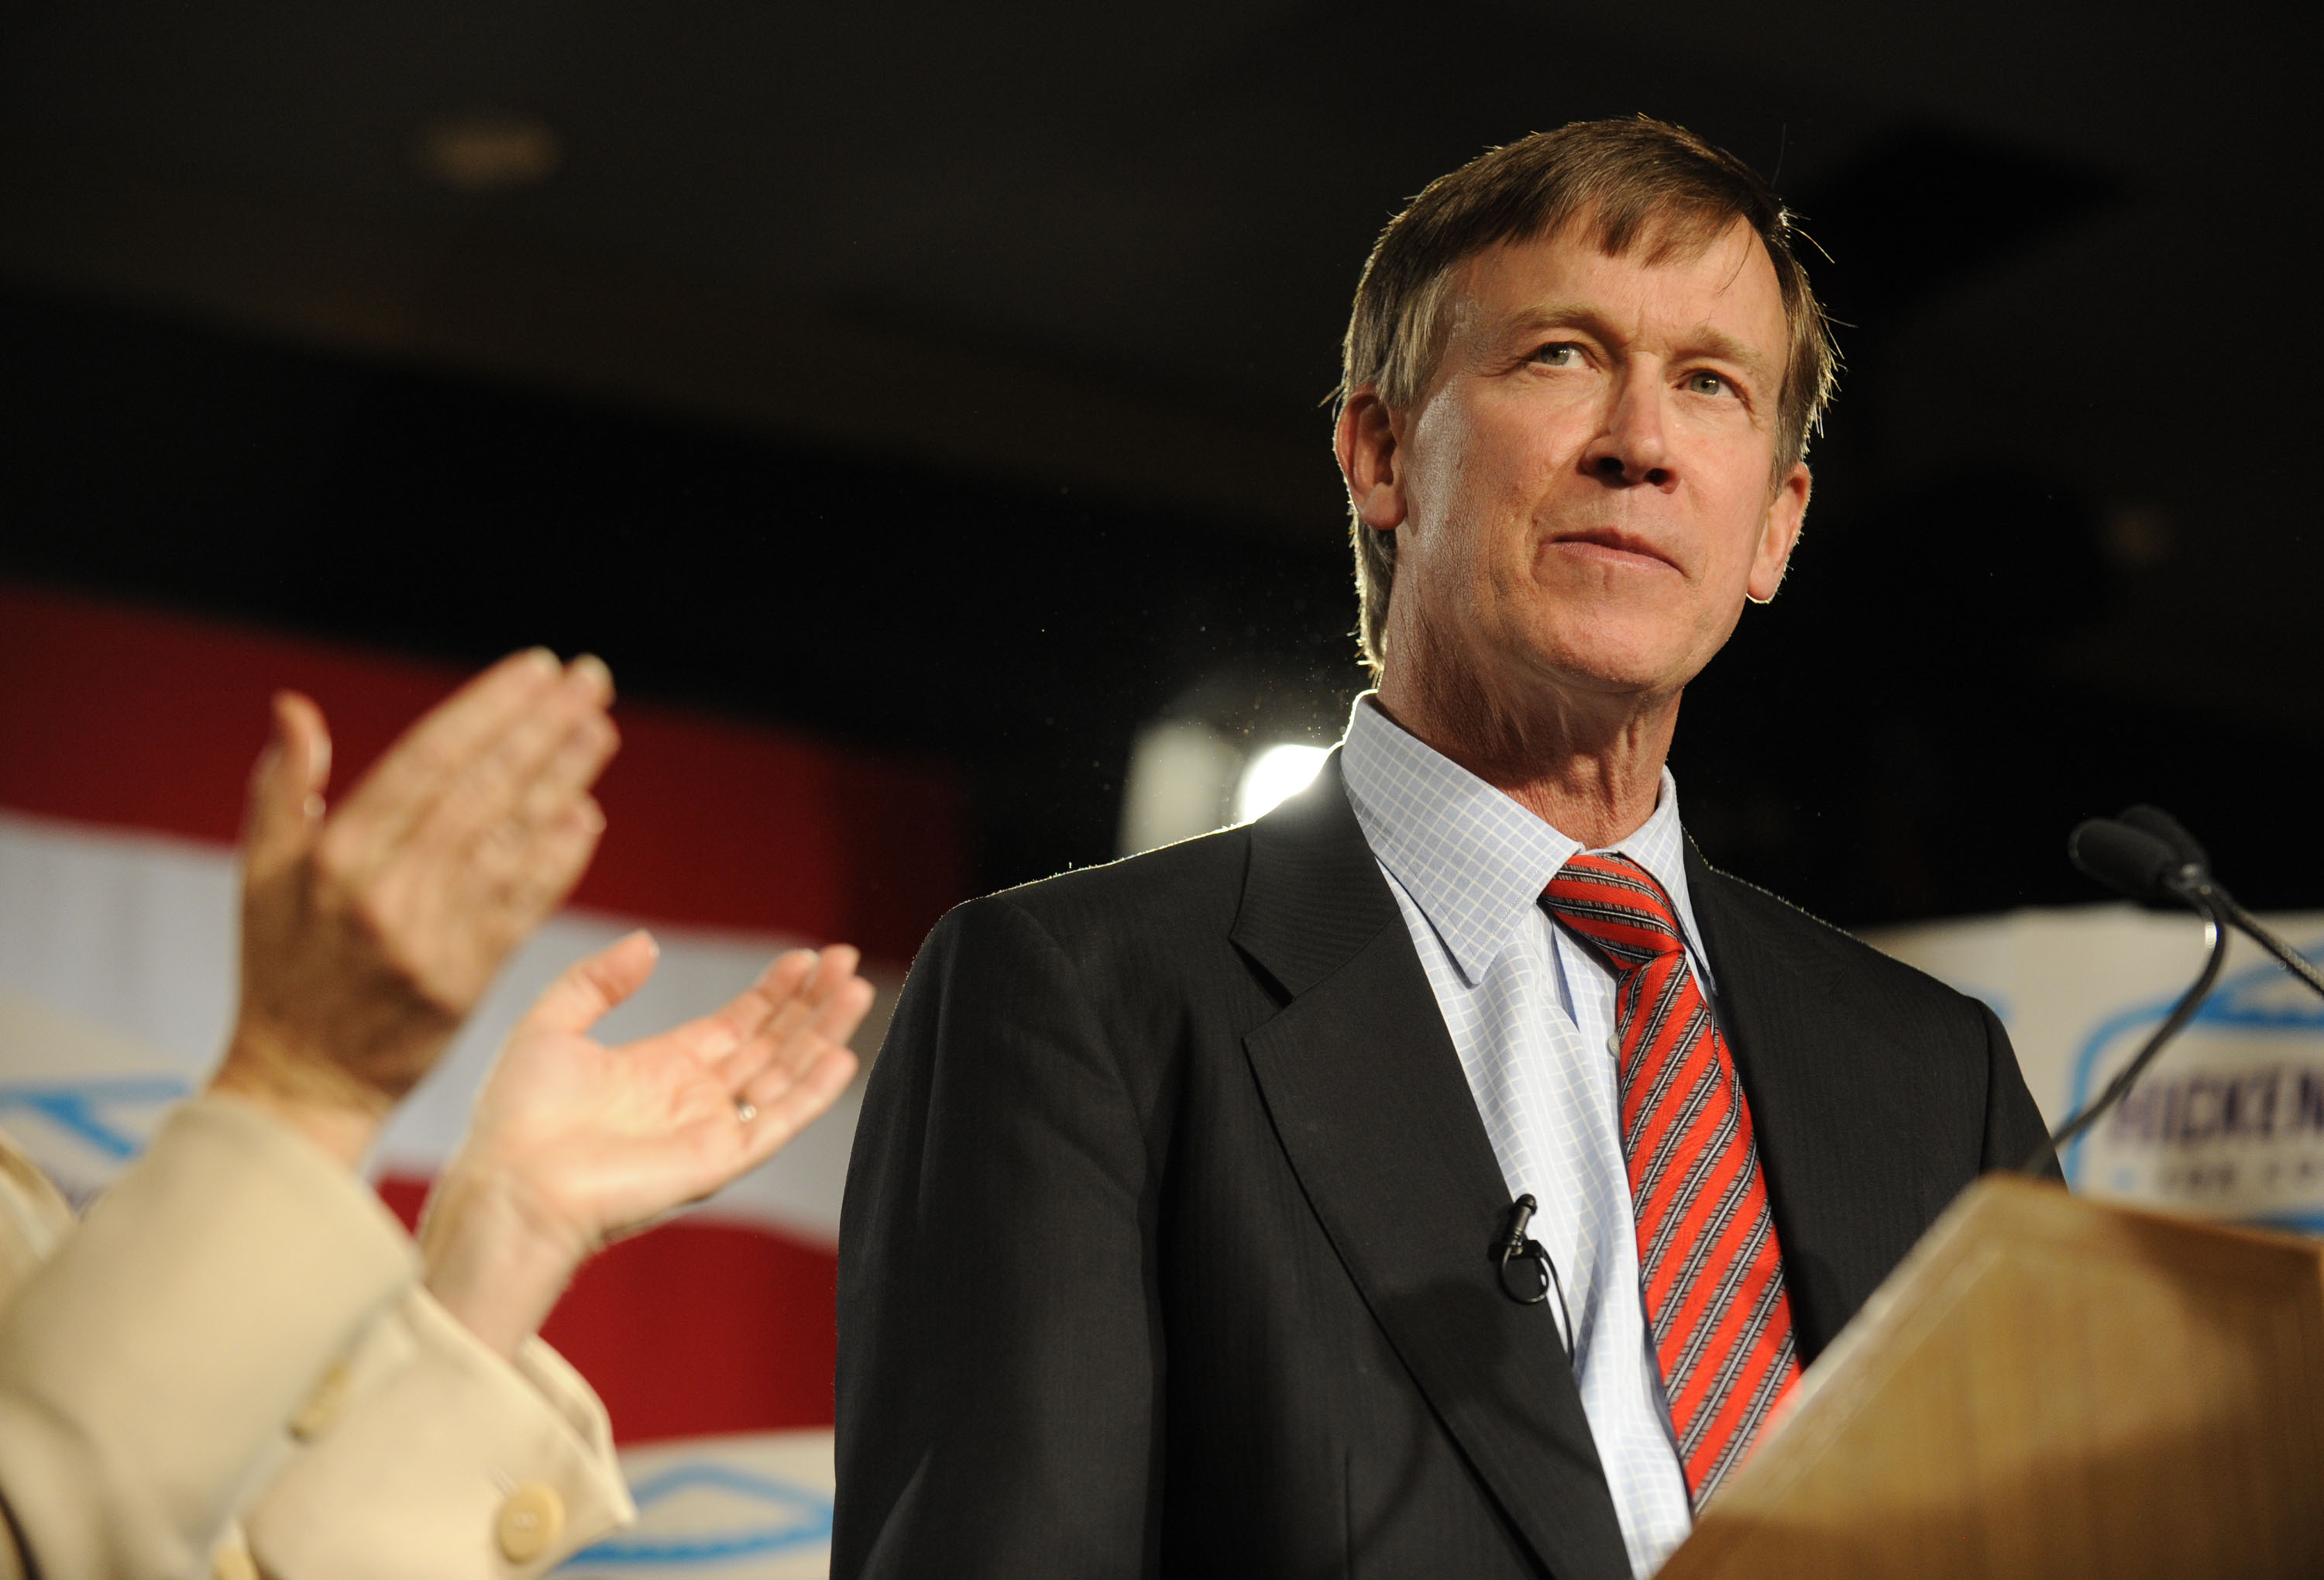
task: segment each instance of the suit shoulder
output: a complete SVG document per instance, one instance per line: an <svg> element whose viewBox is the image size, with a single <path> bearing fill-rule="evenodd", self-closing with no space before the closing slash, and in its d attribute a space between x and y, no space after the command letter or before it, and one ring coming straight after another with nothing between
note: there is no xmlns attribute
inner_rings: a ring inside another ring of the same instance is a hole
<svg viewBox="0 0 2324 1580"><path fill-rule="evenodd" d="M1002 913L1028 919L1071 953L1077 940L1185 937L1190 929L1212 928L1222 937L1238 909L1250 855L1249 828L1244 825L1096 866L1077 869L999 892L957 907L939 927L973 928L996 923Z"/></svg>
<svg viewBox="0 0 2324 1580"><path fill-rule="evenodd" d="M1706 864L1706 869L1721 886L1723 901L1758 933L1792 951L1827 962L1838 975L1903 1009L1925 1013L1978 1016L1978 1003L1938 979L1884 952L1769 890Z"/></svg>

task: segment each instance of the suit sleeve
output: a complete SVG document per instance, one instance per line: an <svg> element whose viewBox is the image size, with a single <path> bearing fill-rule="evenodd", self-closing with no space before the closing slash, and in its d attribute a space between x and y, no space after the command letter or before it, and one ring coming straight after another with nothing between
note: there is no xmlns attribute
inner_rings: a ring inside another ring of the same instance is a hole
<svg viewBox="0 0 2324 1580"><path fill-rule="evenodd" d="M1151 1173L1144 1130L1089 984L1038 921L1004 896L961 908L941 923L915 964L867 1088L843 1207L838 1297L837 1491L832 1572L836 1580L1070 1575L1095 1579L1153 1572L1163 1357L1151 1246Z"/></svg>
<svg viewBox="0 0 2324 1580"><path fill-rule="evenodd" d="M2039 1171L2052 1178L2063 1178L2057 1160L2048 1148L2048 1127L2028 1089L2006 1030L1988 1006L1979 1003L1988 1062L1986 1122L1981 1172L2022 1170L2038 1148L2044 1160Z"/></svg>

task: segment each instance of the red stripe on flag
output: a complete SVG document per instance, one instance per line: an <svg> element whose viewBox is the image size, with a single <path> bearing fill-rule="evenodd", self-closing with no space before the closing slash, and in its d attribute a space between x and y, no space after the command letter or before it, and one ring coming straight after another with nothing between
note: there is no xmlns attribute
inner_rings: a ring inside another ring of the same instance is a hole
<svg viewBox="0 0 2324 1580"><path fill-rule="evenodd" d="M308 692L324 707L336 736L334 785L344 790L401 729L464 679L456 670L0 583L0 804L31 813L231 843L237 834L245 776L266 735L269 697L285 687ZM873 957L908 960L932 922L964 894L957 792L947 772L929 764L834 749L799 735L627 702L615 710L625 747L599 787L609 831L576 902L647 919L854 941Z"/></svg>
<svg viewBox="0 0 2324 1580"><path fill-rule="evenodd" d="M617 1443L628 1444L682 1437L830 1426L834 1421L836 1261L834 1252L756 1227L680 1219L613 1245L586 1264L549 1319L541 1335L586 1377L607 1406ZM381 1181L380 1195L408 1225L414 1225L429 1186L425 1180L396 1177Z"/></svg>

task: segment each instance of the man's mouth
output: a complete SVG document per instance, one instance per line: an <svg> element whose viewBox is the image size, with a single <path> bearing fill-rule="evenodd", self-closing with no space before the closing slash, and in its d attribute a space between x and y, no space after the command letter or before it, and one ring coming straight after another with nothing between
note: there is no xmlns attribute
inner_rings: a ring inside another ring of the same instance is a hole
<svg viewBox="0 0 2324 1580"><path fill-rule="evenodd" d="M1677 570L1675 560L1646 537L1611 527L1601 527L1565 532L1552 540L1553 546L1577 556L1609 563L1654 566Z"/></svg>

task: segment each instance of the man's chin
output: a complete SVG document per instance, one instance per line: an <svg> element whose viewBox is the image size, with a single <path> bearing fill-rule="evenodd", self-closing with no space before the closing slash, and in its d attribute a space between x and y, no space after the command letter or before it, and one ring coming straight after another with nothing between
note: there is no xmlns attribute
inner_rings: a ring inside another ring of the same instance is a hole
<svg viewBox="0 0 2324 1580"><path fill-rule="evenodd" d="M1703 663L1692 651L1674 650L1669 642L1666 625L1658 631L1634 630L1619 625L1593 624L1584 629L1561 631L1536 646L1529 670L1536 680L1566 690L1615 697L1654 698L1675 693L1698 673Z"/></svg>

